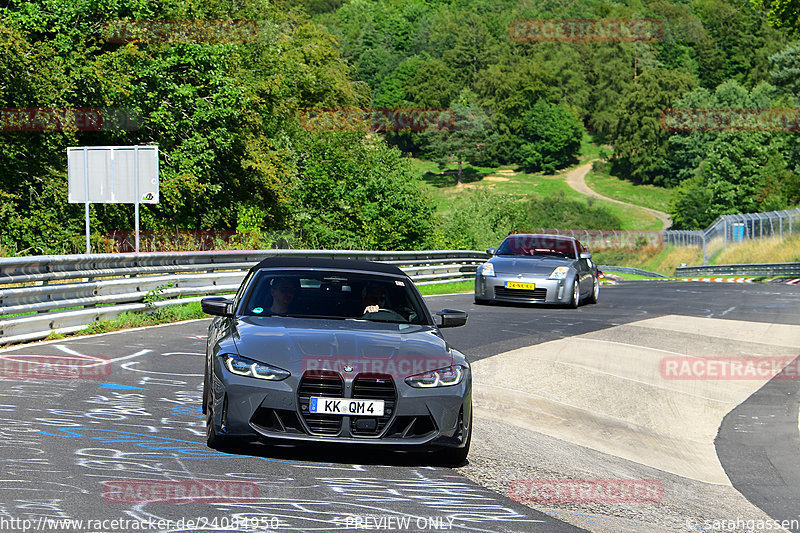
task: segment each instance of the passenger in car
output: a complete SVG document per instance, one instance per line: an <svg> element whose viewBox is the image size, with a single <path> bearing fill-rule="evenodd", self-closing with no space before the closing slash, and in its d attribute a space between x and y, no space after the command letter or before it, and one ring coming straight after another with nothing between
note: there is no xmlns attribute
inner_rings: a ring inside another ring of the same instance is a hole
<svg viewBox="0 0 800 533"><path fill-rule="evenodd" d="M288 313L290 305L294 299L298 284L296 279L287 277L272 278L270 291L273 302L270 309L271 313L280 315Z"/></svg>

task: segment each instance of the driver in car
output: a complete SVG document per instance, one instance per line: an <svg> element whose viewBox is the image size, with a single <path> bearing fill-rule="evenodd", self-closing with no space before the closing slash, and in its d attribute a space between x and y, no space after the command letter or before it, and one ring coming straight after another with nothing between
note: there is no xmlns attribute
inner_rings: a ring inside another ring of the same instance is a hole
<svg viewBox="0 0 800 533"><path fill-rule="evenodd" d="M386 307L386 303L388 299L386 290L384 288L375 286L365 288L362 294L362 306L364 306L364 310L362 314L375 313L381 309Z"/></svg>

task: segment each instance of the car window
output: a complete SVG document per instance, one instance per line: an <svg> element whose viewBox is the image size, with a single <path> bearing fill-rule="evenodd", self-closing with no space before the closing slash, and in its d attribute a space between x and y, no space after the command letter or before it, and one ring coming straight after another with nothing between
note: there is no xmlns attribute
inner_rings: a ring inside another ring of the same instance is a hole
<svg viewBox="0 0 800 533"><path fill-rule="evenodd" d="M497 250L495 255L530 256L555 256L573 259L577 259L573 242L571 239L554 236L540 235L513 235L506 238Z"/></svg>
<svg viewBox="0 0 800 533"><path fill-rule="evenodd" d="M381 322L416 324L428 324L422 303L414 290L409 278L331 271L262 270L253 277L245 299L238 311L240 315L255 316L286 316L300 318L354 319Z"/></svg>

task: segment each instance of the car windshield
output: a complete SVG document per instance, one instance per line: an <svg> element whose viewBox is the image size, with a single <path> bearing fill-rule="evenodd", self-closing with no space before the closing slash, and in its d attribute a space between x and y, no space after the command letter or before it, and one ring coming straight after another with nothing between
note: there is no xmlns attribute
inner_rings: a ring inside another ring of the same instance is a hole
<svg viewBox="0 0 800 533"><path fill-rule="evenodd" d="M263 270L251 278L243 301L238 310L238 314L248 316L282 316L298 318L350 319L382 322L423 325L428 323L422 304L407 278L371 274L331 271Z"/></svg>
<svg viewBox="0 0 800 533"><path fill-rule="evenodd" d="M571 239L556 236L536 235L514 235L506 238L497 250L495 255L526 256L555 256L576 259L575 247Z"/></svg>

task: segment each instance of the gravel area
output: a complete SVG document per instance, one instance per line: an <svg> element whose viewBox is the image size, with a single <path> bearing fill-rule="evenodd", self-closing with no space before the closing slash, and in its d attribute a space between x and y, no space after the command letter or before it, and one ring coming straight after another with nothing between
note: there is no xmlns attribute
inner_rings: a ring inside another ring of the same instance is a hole
<svg viewBox="0 0 800 533"><path fill-rule="evenodd" d="M709 484L671 474L571 443L552 438L536 432L494 421L489 412L476 410L473 440L468 465L457 469L460 474L501 494L509 495L509 486L515 480L542 479L571 479L575 480L618 479L659 480L663 487L663 497L659 503L589 503L522 503L557 518L595 533L626 532L655 533L685 531L786 531L767 526L768 516L751 504L731 486Z"/></svg>

